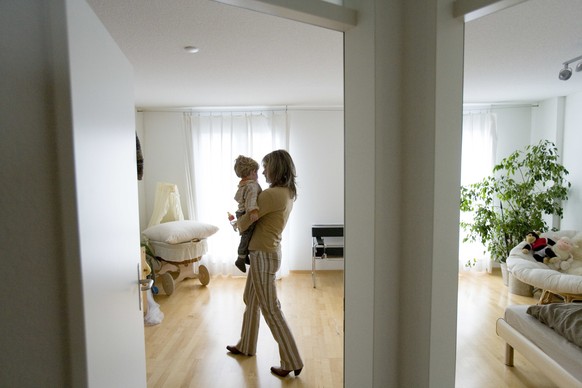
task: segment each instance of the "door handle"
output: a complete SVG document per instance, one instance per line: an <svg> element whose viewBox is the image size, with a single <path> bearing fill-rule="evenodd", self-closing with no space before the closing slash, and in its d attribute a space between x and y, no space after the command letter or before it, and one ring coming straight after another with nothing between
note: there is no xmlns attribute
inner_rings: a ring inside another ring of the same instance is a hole
<svg viewBox="0 0 582 388"><path fill-rule="evenodd" d="M140 279L140 281L139 281L141 288L140 286L141 291L145 291L150 290L153 285L154 282L153 279Z"/></svg>

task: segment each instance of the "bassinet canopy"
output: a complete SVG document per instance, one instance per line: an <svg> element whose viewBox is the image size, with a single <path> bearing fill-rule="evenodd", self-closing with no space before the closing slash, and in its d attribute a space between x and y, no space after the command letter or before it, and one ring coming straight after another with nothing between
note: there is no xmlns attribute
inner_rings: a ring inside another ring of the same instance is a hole
<svg viewBox="0 0 582 388"><path fill-rule="evenodd" d="M184 218L180 201L180 194L177 185L169 183L157 182L154 206L154 208L147 228L162 223L172 221L179 221L184 220Z"/></svg>

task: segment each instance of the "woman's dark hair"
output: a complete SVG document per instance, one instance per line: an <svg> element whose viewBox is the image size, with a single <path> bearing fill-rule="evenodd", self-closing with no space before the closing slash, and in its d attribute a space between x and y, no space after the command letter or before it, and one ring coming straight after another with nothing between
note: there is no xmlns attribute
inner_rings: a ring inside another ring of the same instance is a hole
<svg viewBox="0 0 582 388"><path fill-rule="evenodd" d="M270 180L271 180L270 187L286 187L290 190L291 198L295 200L297 197L297 192L295 179L296 177L296 172L294 163L289 153L285 150L277 150L268 154L263 158L262 163L267 173Z"/></svg>

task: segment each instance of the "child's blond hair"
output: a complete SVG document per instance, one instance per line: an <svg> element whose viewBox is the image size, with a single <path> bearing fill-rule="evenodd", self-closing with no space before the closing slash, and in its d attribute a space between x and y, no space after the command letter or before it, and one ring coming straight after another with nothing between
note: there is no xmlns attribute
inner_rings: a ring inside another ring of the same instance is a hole
<svg viewBox="0 0 582 388"><path fill-rule="evenodd" d="M237 176L241 178L247 177L253 172L259 170L259 166L257 162L251 158L241 155L236 158L234 166L234 170Z"/></svg>

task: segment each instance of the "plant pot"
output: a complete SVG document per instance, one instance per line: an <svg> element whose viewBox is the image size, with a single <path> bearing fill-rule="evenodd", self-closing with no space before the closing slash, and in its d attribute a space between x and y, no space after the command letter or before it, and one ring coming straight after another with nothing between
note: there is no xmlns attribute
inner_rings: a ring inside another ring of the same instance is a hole
<svg viewBox="0 0 582 388"><path fill-rule="evenodd" d="M533 296L533 286L522 282L516 278L510 273L508 273L509 283L509 289L510 293L517 295L529 297Z"/></svg>
<svg viewBox="0 0 582 388"><path fill-rule="evenodd" d="M501 262L500 265L503 283L506 286L508 286L509 282L509 275L507 269L507 265L505 262Z"/></svg>

